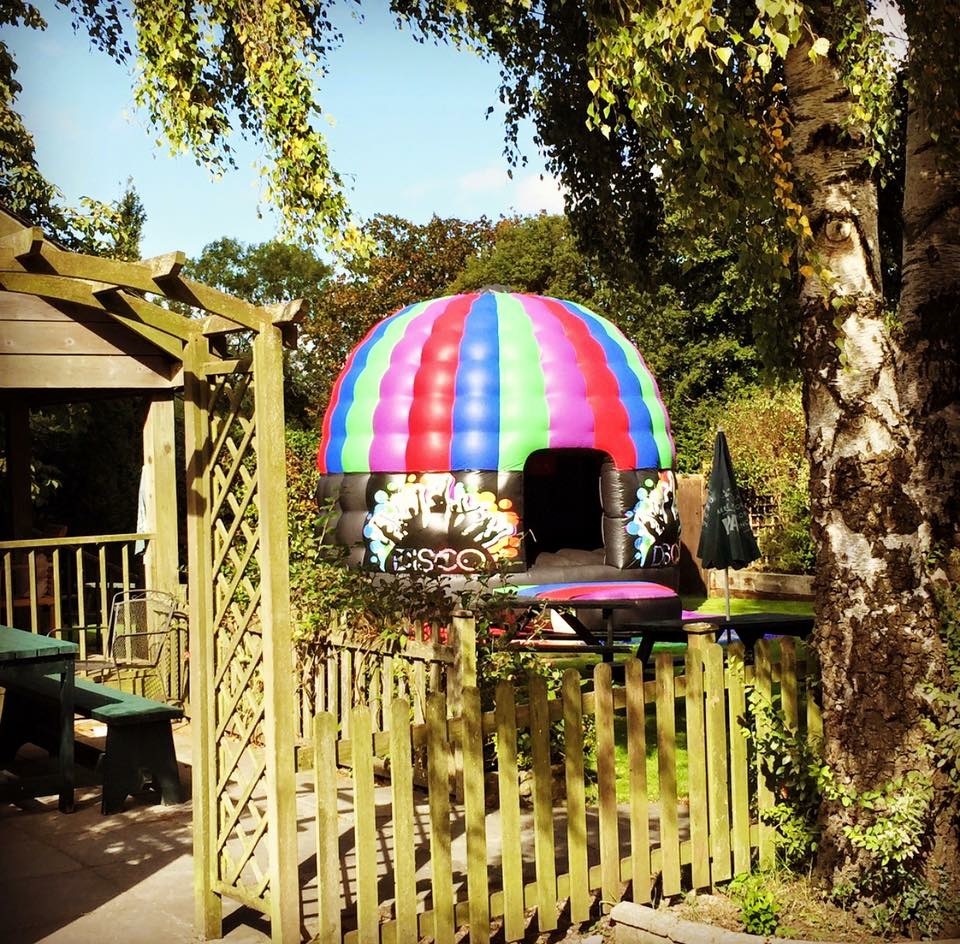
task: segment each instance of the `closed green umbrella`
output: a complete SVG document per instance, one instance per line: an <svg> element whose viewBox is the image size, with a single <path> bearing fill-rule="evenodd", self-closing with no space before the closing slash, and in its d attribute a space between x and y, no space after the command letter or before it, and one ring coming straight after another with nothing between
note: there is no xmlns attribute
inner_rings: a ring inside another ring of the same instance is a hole
<svg viewBox="0 0 960 944"><path fill-rule="evenodd" d="M725 435L722 430L718 430L714 447L713 460L708 486L701 534L697 553L704 567L725 569L726 615L730 617L728 568L740 569L760 557L760 551L750 525L749 517L738 490Z"/></svg>

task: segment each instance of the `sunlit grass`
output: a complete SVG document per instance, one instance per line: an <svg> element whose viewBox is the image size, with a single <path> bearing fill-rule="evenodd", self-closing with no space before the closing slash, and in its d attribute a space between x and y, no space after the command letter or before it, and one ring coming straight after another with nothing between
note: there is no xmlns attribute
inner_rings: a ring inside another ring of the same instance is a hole
<svg viewBox="0 0 960 944"><path fill-rule="evenodd" d="M731 598L730 603L731 615L740 615L759 612L798 615L811 615L813 611L812 601L790 600L747 599ZM723 596L715 596L706 598L685 596L681 598L684 609L713 614L725 614L725 601Z"/></svg>
<svg viewBox="0 0 960 944"><path fill-rule="evenodd" d="M614 721L615 739L615 761L617 781L617 802L628 802L631 795L629 779L629 766L627 742L626 718L618 715ZM652 802L658 801L660 796L658 764L656 721L652 710L648 710L645 721L647 797ZM688 756L685 730L681 727L683 720L682 711L678 710L675 746L677 797L682 798L688 796Z"/></svg>
<svg viewBox="0 0 960 944"><path fill-rule="evenodd" d="M811 615L813 604L807 601L779 600L730 599L731 615L765 612L796 615ZM615 765L617 781L617 801L623 803L630 801L630 792L626 721L624 715L615 716ZM652 802L658 801L660 796L657 745L656 718L651 704L647 711L645 727L646 751L646 775L648 799ZM676 730L675 753L678 798L685 798L689 795L688 778L688 757L683 704L681 700L676 703ZM597 653L578 656L548 657L553 667L562 670L573 667L584 676L590 676L600 657ZM726 611L724 597L694 598L683 598L684 609L714 614ZM676 643L659 643L654 646L654 652L669 651L681 659L686 646ZM620 663L630 658L630 654L617 653L614 661Z"/></svg>

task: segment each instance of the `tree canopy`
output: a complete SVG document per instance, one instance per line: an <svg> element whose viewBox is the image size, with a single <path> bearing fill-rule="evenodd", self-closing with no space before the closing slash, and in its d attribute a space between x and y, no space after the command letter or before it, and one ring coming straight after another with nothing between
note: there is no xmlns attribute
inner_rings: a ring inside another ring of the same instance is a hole
<svg viewBox="0 0 960 944"><path fill-rule="evenodd" d="M311 242L319 235L329 244L355 249L359 232L350 219L342 177L331 165L326 138L320 129L323 113L315 89L325 72L325 57L342 39L329 18L333 2L299 4L275 0L203 2L173 7L157 0L122 5L105 0L59 0L72 12L75 28L86 32L96 48L116 61L135 68L135 101L145 109L161 143L175 152L188 152L215 174L233 166L232 133L253 137L263 145L265 155L261 170L264 202L279 208L284 236ZM4 163L3 196L12 208L35 222L45 222L55 202L55 188L42 177L35 160L32 140L16 110L16 65L6 44L0 41L0 155ZM46 25L37 7L23 0L14 0L0 12L0 24L42 29Z"/></svg>

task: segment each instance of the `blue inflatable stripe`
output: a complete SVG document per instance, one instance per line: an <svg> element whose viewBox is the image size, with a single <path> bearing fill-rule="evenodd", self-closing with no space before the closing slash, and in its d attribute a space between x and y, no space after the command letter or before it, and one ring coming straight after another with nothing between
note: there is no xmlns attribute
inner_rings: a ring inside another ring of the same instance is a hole
<svg viewBox="0 0 960 944"><path fill-rule="evenodd" d="M491 470L498 468L500 428L500 394L499 336L497 298L493 292L480 294L467 316L460 347L452 421L451 470Z"/></svg>
<svg viewBox="0 0 960 944"><path fill-rule="evenodd" d="M357 350L351 366L341 384L339 398L333 409L330 424L330 438L326 456L327 470L330 474L344 472L342 452L347 438L347 417L354 400L357 383L365 368L371 352L396 317L401 316L418 305L411 305L378 323L367 338Z"/></svg>

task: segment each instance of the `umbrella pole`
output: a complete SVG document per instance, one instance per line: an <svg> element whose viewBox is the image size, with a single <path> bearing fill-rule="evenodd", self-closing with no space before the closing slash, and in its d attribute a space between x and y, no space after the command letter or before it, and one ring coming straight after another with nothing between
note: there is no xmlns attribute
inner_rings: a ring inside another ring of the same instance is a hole
<svg viewBox="0 0 960 944"><path fill-rule="evenodd" d="M729 568L724 567L724 574L725 602L726 618L728 622L731 616L730 603L729 574Z"/></svg>

